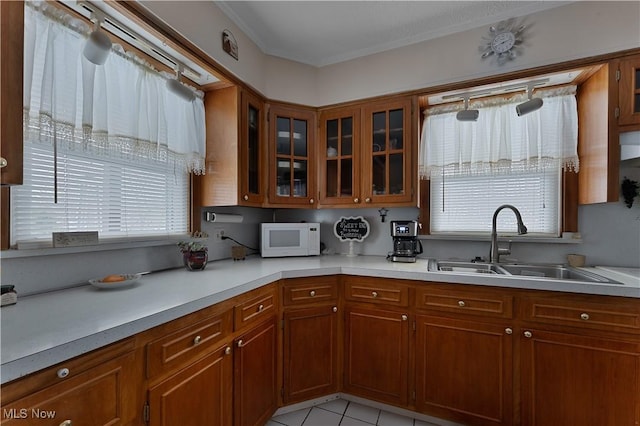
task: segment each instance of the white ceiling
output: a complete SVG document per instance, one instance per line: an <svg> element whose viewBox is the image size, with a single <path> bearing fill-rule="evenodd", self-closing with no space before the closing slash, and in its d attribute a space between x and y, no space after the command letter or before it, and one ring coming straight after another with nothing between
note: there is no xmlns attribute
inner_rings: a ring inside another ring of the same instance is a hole
<svg viewBox="0 0 640 426"><path fill-rule="evenodd" d="M283 58L319 67L471 29L494 24L506 19L521 17L532 13L570 3L566 1L414 1L391 0L329 1L264 1L215 1L225 14L266 54Z"/></svg>

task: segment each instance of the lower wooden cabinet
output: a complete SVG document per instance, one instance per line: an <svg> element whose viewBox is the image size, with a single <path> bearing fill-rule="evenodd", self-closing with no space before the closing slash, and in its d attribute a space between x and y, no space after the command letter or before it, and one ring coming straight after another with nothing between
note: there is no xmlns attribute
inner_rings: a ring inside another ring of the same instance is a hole
<svg viewBox="0 0 640 426"><path fill-rule="evenodd" d="M439 417L457 421L467 425L490 425L511 424L513 397L513 382L512 378L513 364L513 329L490 323L419 315L416 320L416 407L418 411Z"/></svg>
<svg viewBox="0 0 640 426"><path fill-rule="evenodd" d="M231 346L224 346L149 389L148 396L148 425L153 426L174 426L178 424L184 426L196 426L209 425L232 426L232 416L233 358Z"/></svg>
<svg viewBox="0 0 640 426"><path fill-rule="evenodd" d="M277 337L276 316L248 330L234 341L234 387L233 391L234 411L234 426L263 426L273 414L277 407L277 386L276 369L277 352L276 347Z"/></svg>
<svg viewBox="0 0 640 426"><path fill-rule="evenodd" d="M3 394L1 425L6 426L80 425L87 426L128 425L135 421L141 407L138 403L137 393L139 380L136 374L134 351L73 375L73 369L62 366L52 370L44 370L51 377L59 377L59 382L36 391L7 404Z"/></svg>
<svg viewBox="0 0 640 426"><path fill-rule="evenodd" d="M283 390L283 403L288 404L334 393L338 390L338 306L322 306L285 311L284 315L283 372L284 377Z"/></svg>
<svg viewBox="0 0 640 426"><path fill-rule="evenodd" d="M593 337L576 333L553 332L526 327L520 336L522 357L521 374L522 396L522 426L562 425L567 426L616 426L640 424L640 343L637 336L633 339Z"/></svg>
<svg viewBox="0 0 640 426"><path fill-rule="evenodd" d="M381 308L372 308L348 305L345 309L344 372L344 390L349 393L371 399L396 405L406 406L408 402L408 368L409 346L409 321L408 314L399 312L385 310Z"/></svg>

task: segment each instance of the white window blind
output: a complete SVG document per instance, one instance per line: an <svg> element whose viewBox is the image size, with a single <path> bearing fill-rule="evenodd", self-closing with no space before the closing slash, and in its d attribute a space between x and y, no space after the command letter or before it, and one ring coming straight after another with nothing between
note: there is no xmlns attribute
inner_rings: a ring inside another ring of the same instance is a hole
<svg viewBox="0 0 640 426"><path fill-rule="evenodd" d="M462 175L455 173L436 176L432 174L430 195L431 215L431 234L453 233L474 234L486 234L491 232L493 214L500 205L509 204L516 206L520 212L530 235L558 236L560 232L560 207L561 170L547 169L540 171L527 171L518 173L500 174L490 173L474 175ZM498 215L497 228L500 234L517 234L517 224L515 215L508 209Z"/></svg>
<svg viewBox="0 0 640 426"><path fill-rule="evenodd" d="M58 152L58 203L54 204L54 176L53 148L25 141L24 169L24 185L11 188L11 244L30 241L51 241L51 232L98 231L100 238L179 235L188 233L188 194L189 176L181 170L175 173L167 173L166 166L134 164L101 158L91 158L78 152Z"/></svg>

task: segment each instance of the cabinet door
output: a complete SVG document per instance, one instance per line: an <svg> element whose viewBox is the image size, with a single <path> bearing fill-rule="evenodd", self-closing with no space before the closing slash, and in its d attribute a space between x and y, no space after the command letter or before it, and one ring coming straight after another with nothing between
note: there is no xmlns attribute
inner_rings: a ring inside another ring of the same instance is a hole
<svg viewBox="0 0 640 426"><path fill-rule="evenodd" d="M426 316L418 316L416 328L416 408L421 412L471 425L490 425L511 424L512 410L512 358L513 338L511 330L499 325Z"/></svg>
<svg viewBox="0 0 640 426"><path fill-rule="evenodd" d="M276 346L276 318L257 326L240 337L235 341L234 360L234 426L263 426L276 410L277 402L276 359L277 355Z"/></svg>
<svg viewBox="0 0 640 426"><path fill-rule="evenodd" d="M264 129L264 104L259 98L243 90L241 97L241 115L240 156L239 172L240 176L240 185L239 204L253 206L261 206L264 200L265 184L264 180L265 172L263 165L266 149Z"/></svg>
<svg viewBox="0 0 640 426"><path fill-rule="evenodd" d="M346 308L345 321L344 390L349 393L371 399L403 406L407 404L408 359L409 323L407 315L397 312L351 306Z"/></svg>
<svg viewBox="0 0 640 426"><path fill-rule="evenodd" d="M360 194L360 181L361 177L360 162L360 108L355 108L321 112L320 121L320 131L319 154L321 169L319 187L320 185L320 203L324 206L359 206L363 201Z"/></svg>
<svg viewBox="0 0 640 426"><path fill-rule="evenodd" d="M416 168L412 154L414 144L414 136L412 126L412 102L410 98L368 106L364 109L363 156L364 160L362 165L364 176L362 193L365 203L382 204L415 201L413 186L417 178Z"/></svg>
<svg viewBox="0 0 640 426"><path fill-rule="evenodd" d="M23 1L1 1L0 6L0 52L2 59L0 66L0 162L1 185L23 184L23 156L22 107L23 92L22 75L24 29L23 31L24 15Z"/></svg>
<svg viewBox="0 0 640 426"><path fill-rule="evenodd" d="M640 125L640 55L621 60L619 70L620 76L618 92L620 112L619 110L618 124L622 126L635 125Z"/></svg>
<svg viewBox="0 0 640 426"><path fill-rule="evenodd" d="M337 353L338 310L336 306L324 306L284 312L284 402L288 404L305 400L337 392Z"/></svg>
<svg viewBox="0 0 640 426"><path fill-rule="evenodd" d="M2 419L0 423L4 426L55 425L68 425L99 426L131 424L142 404L138 402L138 390L142 372L134 366L135 358L134 353L130 353L85 371L59 383L2 406Z"/></svg>
<svg viewBox="0 0 640 426"><path fill-rule="evenodd" d="M314 138L316 124L315 112L307 110L301 110L279 106L272 106L269 113L270 139L270 159L269 163L270 175L270 180L268 196L270 204L288 206L316 206L316 148Z"/></svg>
<svg viewBox="0 0 640 426"><path fill-rule="evenodd" d="M526 329L521 337L522 363L521 379L522 385L522 425L554 425L587 425L610 426L640 424L640 344L638 340L626 342L621 340L590 337L573 334L565 334L532 329Z"/></svg>
<svg viewBox="0 0 640 426"><path fill-rule="evenodd" d="M184 426L225 425L230 426L232 422L232 382L233 366L230 346L225 346L214 352L153 387L149 391L149 426L169 426L180 425Z"/></svg>

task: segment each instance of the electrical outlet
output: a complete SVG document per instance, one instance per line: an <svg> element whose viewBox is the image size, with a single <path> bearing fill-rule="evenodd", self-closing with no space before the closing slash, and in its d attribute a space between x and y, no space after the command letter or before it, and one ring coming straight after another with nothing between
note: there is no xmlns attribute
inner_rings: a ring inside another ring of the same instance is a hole
<svg viewBox="0 0 640 426"><path fill-rule="evenodd" d="M223 236L225 235L225 231L223 229L219 229L215 232L215 236L216 240L221 241Z"/></svg>

